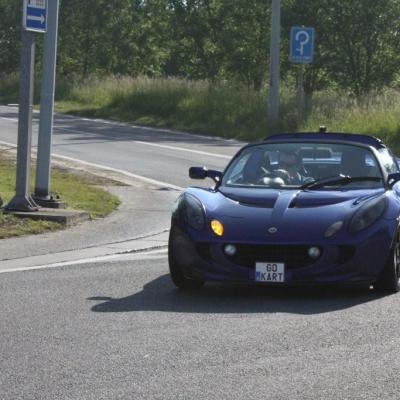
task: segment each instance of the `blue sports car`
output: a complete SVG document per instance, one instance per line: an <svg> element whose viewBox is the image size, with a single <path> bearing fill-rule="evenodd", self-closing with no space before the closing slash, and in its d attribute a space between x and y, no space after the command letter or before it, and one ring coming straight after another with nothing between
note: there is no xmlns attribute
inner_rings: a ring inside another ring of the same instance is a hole
<svg viewBox="0 0 400 400"><path fill-rule="evenodd" d="M316 133L296 133L272 135L260 143L246 145L233 157L224 172L208 170L204 167L191 167L188 174L194 179L212 178L215 184L212 188L190 187L179 197L173 210L169 240L169 263L171 278L178 288L198 288L208 281L250 282L266 285L340 284L373 285L375 289L387 292L398 292L400 288L400 171L397 159L388 147L378 139L367 135L320 132Z"/></svg>

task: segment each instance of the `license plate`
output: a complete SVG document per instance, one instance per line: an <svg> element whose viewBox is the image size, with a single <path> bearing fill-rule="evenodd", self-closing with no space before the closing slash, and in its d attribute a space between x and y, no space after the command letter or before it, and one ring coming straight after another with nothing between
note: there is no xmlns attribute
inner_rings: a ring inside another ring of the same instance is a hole
<svg viewBox="0 0 400 400"><path fill-rule="evenodd" d="M256 265L256 269L255 280L258 282L266 282L283 283L285 280L285 267L284 263L275 263L258 262Z"/></svg>

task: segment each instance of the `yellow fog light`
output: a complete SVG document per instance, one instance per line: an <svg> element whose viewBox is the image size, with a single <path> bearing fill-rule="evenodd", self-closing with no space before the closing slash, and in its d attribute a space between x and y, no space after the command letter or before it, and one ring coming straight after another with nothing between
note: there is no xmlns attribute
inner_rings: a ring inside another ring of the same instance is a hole
<svg viewBox="0 0 400 400"><path fill-rule="evenodd" d="M214 233L218 236L222 236L224 232L224 228L221 222L217 220L212 220L211 223L211 228Z"/></svg>

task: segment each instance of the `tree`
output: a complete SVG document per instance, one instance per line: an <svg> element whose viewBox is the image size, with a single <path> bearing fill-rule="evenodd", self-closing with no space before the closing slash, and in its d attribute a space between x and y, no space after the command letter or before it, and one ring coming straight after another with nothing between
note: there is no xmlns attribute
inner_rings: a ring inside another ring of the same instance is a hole
<svg viewBox="0 0 400 400"><path fill-rule="evenodd" d="M343 0L339 3L327 0L323 0L326 13L326 24L327 28L324 34L324 44L326 51L325 59L329 67L329 74L342 88L349 88L358 96L375 89L379 89L391 83L399 65L399 52L400 5L398 0Z"/></svg>
<svg viewBox="0 0 400 400"><path fill-rule="evenodd" d="M21 35L22 7L21 3L16 1L0 0L0 13L2 17L0 20L0 75L15 72L19 62Z"/></svg>
<svg viewBox="0 0 400 400"><path fill-rule="evenodd" d="M289 57L290 28L294 26L301 26L314 27L316 32L314 44L314 59L312 64L309 64L304 67L304 82L303 82L306 98L311 99L314 91L326 89L332 82L329 76L327 63L326 38L330 31L330 27L327 23L326 9L322 1L318 0L305 0L301 1L295 0L288 0L284 3L283 16L283 36L284 58L282 71L284 75L297 70L290 62Z"/></svg>
<svg viewBox="0 0 400 400"><path fill-rule="evenodd" d="M175 44L172 48L168 72L201 79L229 79L245 83L250 86L260 89L268 71L269 31L268 27L270 8L268 2L261 0L249 0L245 2L238 0L171 0L170 5L173 12L172 22L173 34Z"/></svg>
<svg viewBox="0 0 400 400"><path fill-rule="evenodd" d="M61 0L58 59L58 74L66 76L75 75L80 76L118 74L157 76L184 76L191 79L226 80L243 83L258 90L264 86L268 75L269 63L270 0ZM295 68L288 61L288 52L290 27L298 24L316 27L316 47L314 63L305 68L304 89L309 98L313 92L331 86L345 88L358 96L392 83L399 69L400 53L400 0L344 0L340 1L322 0L282 0L283 8L282 44L282 78L291 81ZM19 59L22 1L0 0L0 73L5 74L16 71ZM38 38L38 67L40 67L40 54L42 40Z"/></svg>
<svg viewBox="0 0 400 400"><path fill-rule="evenodd" d="M226 57L225 61L227 76L236 80L243 82L257 90L261 89L263 83L268 75L269 65L269 33L270 7L269 2L257 0L248 0L247 2L237 1L229 7L226 7L226 19L225 28L222 34Z"/></svg>
<svg viewBox="0 0 400 400"><path fill-rule="evenodd" d="M224 25L224 8L223 1L219 0L170 0L170 6L172 13L173 43L168 64L167 71L175 74L187 76L196 79L209 79L213 80L222 75L224 55L223 48L221 41L221 35Z"/></svg>

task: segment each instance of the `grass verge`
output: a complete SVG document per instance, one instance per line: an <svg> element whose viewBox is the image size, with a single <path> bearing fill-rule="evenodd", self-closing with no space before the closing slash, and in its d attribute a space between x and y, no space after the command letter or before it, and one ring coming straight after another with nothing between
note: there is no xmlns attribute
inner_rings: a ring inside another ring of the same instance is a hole
<svg viewBox="0 0 400 400"><path fill-rule="evenodd" d="M111 185L115 184L114 182L76 172L76 173L69 170L55 169L52 173L52 189L56 192L60 194L63 200L67 201L70 208L88 211L91 218L97 218L106 216L119 205L119 201L117 197L102 189L99 185ZM0 239L28 234L36 234L56 230L63 229L63 225L58 223L43 221L35 221L27 219L20 219L13 216L4 214L0 210ZM15 162L7 156L0 153L0 194L5 204L11 199L14 194L15 180ZM30 175L34 176L34 169Z"/></svg>
<svg viewBox="0 0 400 400"><path fill-rule="evenodd" d="M67 98L58 100L56 106L57 111L90 117L104 118L130 122L148 126L172 128L196 133L236 138L245 140L252 139L265 135L267 129L266 112L266 101L263 93L250 91L239 86L232 86L227 84L213 85L204 81L191 81L173 78L167 79L160 79L116 77L111 77L101 80L93 78L76 85L70 90Z"/></svg>

